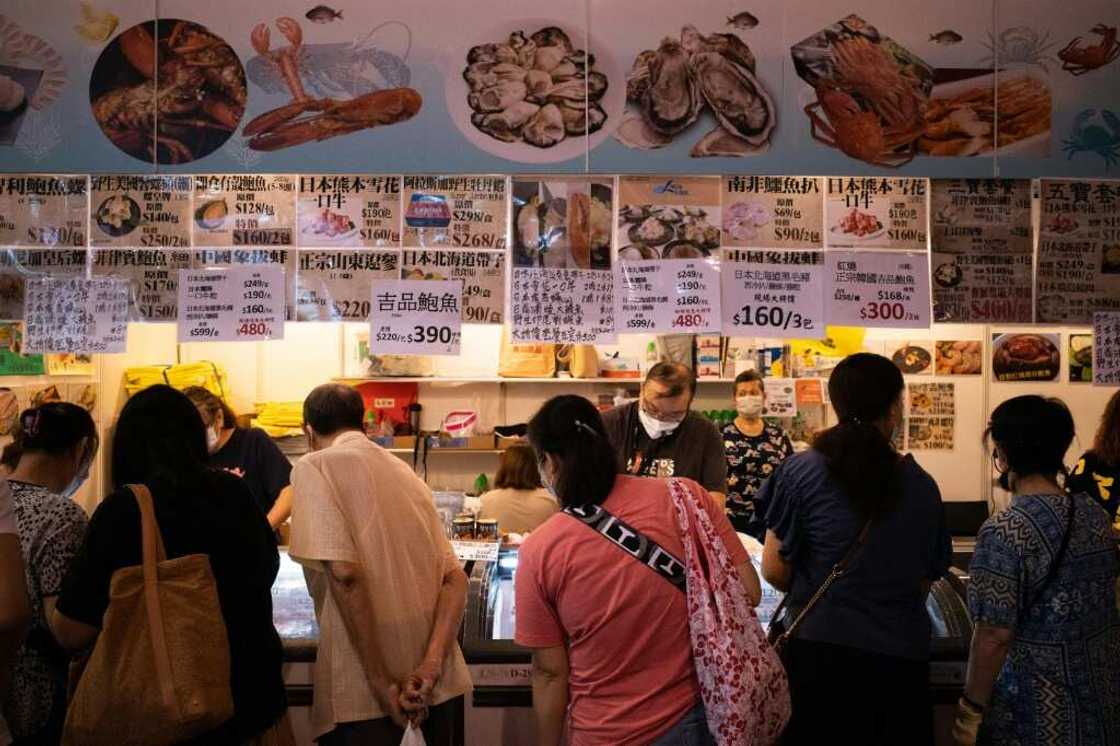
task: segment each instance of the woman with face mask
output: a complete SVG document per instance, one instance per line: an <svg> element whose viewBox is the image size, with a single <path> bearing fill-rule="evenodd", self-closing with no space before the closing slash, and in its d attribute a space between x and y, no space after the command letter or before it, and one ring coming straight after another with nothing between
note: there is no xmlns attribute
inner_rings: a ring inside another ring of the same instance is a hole
<svg viewBox="0 0 1120 746"><path fill-rule="evenodd" d="M765 396L762 376L757 370L742 372L734 381L734 390L737 416L733 422L724 427L721 433L728 466L727 513L737 531L748 534L762 542L765 532L764 513L756 508L755 496L763 484L793 451L789 436L779 427L766 422L762 417L765 407Z"/></svg>
<svg viewBox="0 0 1120 746"><path fill-rule="evenodd" d="M57 645L47 624L62 586L65 572L81 547L88 523L86 512L71 499L88 477L99 443L98 431L88 411L71 403L55 402L22 412L12 443L3 450L2 463L10 472L8 479L25 568L26 582L32 615L29 632L15 660L10 690L3 708L15 744L58 744L65 714L68 655Z"/></svg>
<svg viewBox="0 0 1120 746"><path fill-rule="evenodd" d="M204 387L191 387L183 391L197 408L205 426L210 467L221 469L243 478L255 501L265 514L274 530L279 528L292 514L292 492L290 484L291 463L267 433L260 429L238 427L235 414L223 400Z"/></svg>

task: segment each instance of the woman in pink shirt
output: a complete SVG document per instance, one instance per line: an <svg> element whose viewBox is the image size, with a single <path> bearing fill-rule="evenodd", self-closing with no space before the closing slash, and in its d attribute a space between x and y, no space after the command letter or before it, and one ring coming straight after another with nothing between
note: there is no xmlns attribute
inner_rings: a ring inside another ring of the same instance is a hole
<svg viewBox="0 0 1120 746"><path fill-rule="evenodd" d="M639 478L615 474L615 457L597 410L582 396L559 396L547 402L529 424L529 439L536 452L543 481L567 512L557 513L534 532L521 547L516 583L516 642L533 650L533 696L539 746L557 746L566 727L571 745L610 744L614 746L706 746L715 742L709 732L692 658L684 580L674 572L672 558L685 556L667 480ZM704 503L737 568L749 601L756 605L761 595L760 580L726 516L696 483L686 480L687 488L705 497ZM614 518L593 527L591 517L601 509Z"/></svg>

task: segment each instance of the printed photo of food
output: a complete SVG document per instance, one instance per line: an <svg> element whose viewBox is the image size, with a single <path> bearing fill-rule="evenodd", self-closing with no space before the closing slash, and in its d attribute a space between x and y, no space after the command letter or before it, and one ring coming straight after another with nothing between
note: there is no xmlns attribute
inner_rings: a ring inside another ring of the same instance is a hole
<svg viewBox="0 0 1120 746"><path fill-rule="evenodd" d="M935 86L925 109L923 133L918 142L920 155L961 157L990 154L997 146L1003 155L1026 155L1045 158L1049 152L1052 104L1050 91L1045 82L1030 74L1000 74L998 87L993 73ZM998 129L996 112L998 100Z"/></svg>
<svg viewBox="0 0 1120 746"><path fill-rule="evenodd" d="M904 375L928 375L933 373L933 355L928 342L904 342L895 347L890 353L890 358Z"/></svg>
<svg viewBox="0 0 1120 746"><path fill-rule="evenodd" d="M512 192L514 263L518 267L559 268L609 270L611 266L611 245L613 193L611 180L559 179L549 181L513 179Z"/></svg>
<svg viewBox="0 0 1120 746"><path fill-rule="evenodd" d="M93 117L107 138L124 153L148 163L171 164L188 163L204 157L221 147L240 125L247 101L246 78L241 62L229 44L200 24L180 19L164 19L142 23L126 29L104 48L93 67L88 88Z"/></svg>
<svg viewBox="0 0 1120 746"><path fill-rule="evenodd" d="M1068 365L1069 381L1078 383L1085 382L1091 383L1093 379L1093 336L1089 334L1070 334L1069 339L1068 353L1069 359Z"/></svg>
<svg viewBox="0 0 1120 746"><path fill-rule="evenodd" d="M940 340L935 343L935 371L937 375L978 375L982 373L982 365L983 359L982 342L978 340Z"/></svg>
<svg viewBox="0 0 1120 746"><path fill-rule="evenodd" d="M95 215L95 223L103 234L113 237L121 237L131 233L141 224L141 209L138 203L127 194L108 196L99 206Z"/></svg>
<svg viewBox="0 0 1120 746"><path fill-rule="evenodd" d="M620 206L618 224L619 258L626 260L649 259L686 259L708 257L721 247L720 219L715 207L672 205L630 204Z"/></svg>
<svg viewBox="0 0 1120 746"><path fill-rule="evenodd" d="M1010 333L993 335L992 360L993 379L998 382L1053 381L1059 377L1061 370L1060 339L1058 334Z"/></svg>

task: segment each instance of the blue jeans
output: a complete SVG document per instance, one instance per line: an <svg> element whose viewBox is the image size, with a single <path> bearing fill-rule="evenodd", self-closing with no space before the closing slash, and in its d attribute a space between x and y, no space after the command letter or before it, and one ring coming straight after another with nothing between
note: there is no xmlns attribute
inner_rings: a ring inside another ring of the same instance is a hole
<svg viewBox="0 0 1120 746"><path fill-rule="evenodd" d="M656 741L652 746L715 746L715 741L708 728L704 706L702 702L698 702L695 707L688 712L667 732Z"/></svg>

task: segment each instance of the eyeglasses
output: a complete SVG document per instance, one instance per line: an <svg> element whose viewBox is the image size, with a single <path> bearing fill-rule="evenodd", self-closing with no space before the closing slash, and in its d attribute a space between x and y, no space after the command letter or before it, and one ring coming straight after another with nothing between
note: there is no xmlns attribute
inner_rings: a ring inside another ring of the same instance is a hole
<svg viewBox="0 0 1120 746"><path fill-rule="evenodd" d="M644 398L642 398L640 405L644 412L648 415L656 419L666 422L681 422L687 415L689 411L687 407L683 410L674 412L663 411Z"/></svg>

